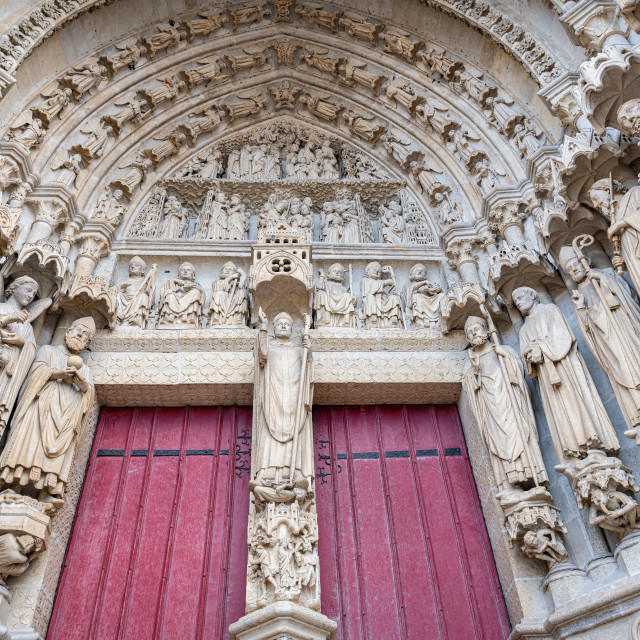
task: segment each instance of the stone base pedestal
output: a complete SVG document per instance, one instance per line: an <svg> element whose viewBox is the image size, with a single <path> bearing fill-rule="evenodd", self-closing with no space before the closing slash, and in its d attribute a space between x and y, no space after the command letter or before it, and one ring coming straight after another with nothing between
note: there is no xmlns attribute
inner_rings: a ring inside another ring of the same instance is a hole
<svg viewBox="0 0 640 640"><path fill-rule="evenodd" d="M249 613L229 627L230 640L271 640L278 638L289 640L330 640L334 638L338 624L318 612L292 602L283 602L274 603L256 611Z"/></svg>

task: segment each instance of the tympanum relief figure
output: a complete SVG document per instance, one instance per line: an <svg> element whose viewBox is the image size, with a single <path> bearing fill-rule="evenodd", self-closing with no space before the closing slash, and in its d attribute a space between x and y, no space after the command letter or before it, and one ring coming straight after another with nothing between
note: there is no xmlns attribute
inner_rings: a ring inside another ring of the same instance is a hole
<svg viewBox="0 0 640 640"><path fill-rule="evenodd" d="M401 300L391 266L382 267L379 262L370 262L365 269L365 277L361 279L362 309L362 315L364 323L366 329L379 328L400 328L403 324L403 317L401 305ZM390 276L385 279L385 275Z"/></svg>
<svg viewBox="0 0 640 640"><path fill-rule="evenodd" d="M158 308L158 328L198 329L200 325L200 321L205 301L205 292L203 288L196 280L196 270L190 262L185 262L180 265L177 278L172 278L162 286Z"/></svg>
<svg viewBox="0 0 640 640"><path fill-rule="evenodd" d="M118 284L118 313L117 320L120 325L125 326L142 328L146 327L148 317L154 302L156 285L157 265L153 264L149 273L145 275L146 263L140 257L136 256L129 261L128 273L129 277Z"/></svg>
<svg viewBox="0 0 640 640"><path fill-rule="evenodd" d="M188 210L184 208L176 196L171 196L167 197L164 207L164 217L160 234L161 238L169 239L182 237L186 229L188 222Z"/></svg>
<svg viewBox="0 0 640 640"><path fill-rule="evenodd" d="M393 244L400 244L404 242L404 225L403 210L401 204L396 200L392 200L388 206L380 205L379 210L381 216L379 224L381 242Z"/></svg>
<svg viewBox="0 0 640 640"><path fill-rule="evenodd" d="M592 523L624 535L636 528L636 520L640 510L631 493L638 490L633 476L614 455L619 451L619 443L590 374L577 348L576 339L558 307L553 304L541 304L537 292L529 287L520 287L512 293L514 303L525 319L520 335L520 347L529 375L538 379L545 413L559 462L555 469L569 478L580 507L589 506ZM634 502L635 508L625 508L624 513L608 508L607 503L619 502L616 497L619 492L625 494L625 503ZM600 491L608 495L607 500L603 500Z"/></svg>
<svg viewBox="0 0 640 640"><path fill-rule="evenodd" d="M16 411L12 419L8 441L0 457L0 484L7 485L21 493L30 494L38 493L39 500L59 500L66 490L76 445L82 436L94 396L94 389L90 371L78 354L88 347L96 332L95 324L91 316L74 321L65 334L65 344L57 346L45 345L39 348L23 387Z"/></svg>
<svg viewBox="0 0 640 640"><path fill-rule="evenodd" d="M410 281L403 287L403 298L409 319L416 327L421 328L440 329L440 301L444 294L441 286L430 282L427 278L427 268L422 264L414 264L410 271Z"/></svg>
<svg viewBox="0 0 640 640"><path fill-rule="evenodd" d="M52 303L49 298L34 302L39 288L35 280L27 276L21 276L13 281L5 291L6 302L0 302L0 434L4 433L19 392L36 352L36 342L31 323L41 313Z"/></svg>
<svg viewBox="0 0 640 640"><path fill-rule="evenodd" d="M210 326L246 326L249 313L249 295L247 287L247 278L245 272L230 261L222 266L219 279L212 283L212 295L209 307Z"/></svg>
<svg viewBox="0 0 640 640"><path fill-rule="evenodd" d="M356 328L356 317L355 315L357 300L353 293L353 287L352 276L350 276L349 289L344 285L345 275L345 268L339 263L334 263L329 268L325 277L324 270L320 270L316 281L314 295L315 327L337 327Z"/></svg>
<svg viewBox="0 0 640 640"><path fill-rule="evenodd" d="M589 347L608 375L627 425L626 436L640 443L640 308L629 292L626 283L616 276L611 276L600 270L591 268L581 249L593 242L592 236L580 236L574 240L574 246L564 246L559 253L559 262L566 275L578 284L572 295L579 327Z"/></svg>

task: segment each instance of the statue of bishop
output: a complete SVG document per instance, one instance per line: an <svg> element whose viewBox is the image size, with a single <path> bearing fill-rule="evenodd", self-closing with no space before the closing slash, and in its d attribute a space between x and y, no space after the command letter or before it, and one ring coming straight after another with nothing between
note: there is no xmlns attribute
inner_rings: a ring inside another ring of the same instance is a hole
<svg viewBox="0 0 640 640"><path fill-rule="evenodd" d="M463 385L478 425L490 454L491 463L499 490L504 491L512 489L517 485L546 484L548 480L538 442L535 420L521 362L517 354L507 346L491 343L487 323L483 318L470 316L465 323L465 331L471 346L469 352L470 364L463 380Z"/></svg>
<svg viewBox="0 0 640 640"><path fill-rule="evenodd" d="M581 253L580 238L586 238L585 247L593 242L592 236L582 236L574 239L574 246L565 246L560 251L559 262L566 275L578 283L578 288L572 293L578 325L589 347L609 377L615 394L627 424L625 435L640 444L640 308L629 292L626 283L616 276L611 276L602 271L590 268L587 258Z"/></svg>
<svg viewBox="0 0 640 640"><path fill-rule="evenodd" d="M57 346L45 345L39 348L26 380L11 424L8 441L0 457L0 484L6 484L17 490L26 486L40 491L39 500L60 499L66 488L77 443L82 437L94 396L94 389L90 371L78 354L88 347L97 330L92 317L84 317L74 321L65 334L65 344Z"/></svg>
<svg viewBox="0 0 640 640"><path fill-rule="evenodd" d="M273 320L274 337L270 341L267 332L267 317L261 308L258 313L260 324L255 350L256 364L256 389L254 399L254 423L252 465L252 476L249 484L258 510L267 502L291 503L295 500L303 507L314 498L313 481L313 444L311 414L312 396L312 372L310 336L306 328L302 338L302 346L292 338L293 320L287 313L279 313Z"/></svg>

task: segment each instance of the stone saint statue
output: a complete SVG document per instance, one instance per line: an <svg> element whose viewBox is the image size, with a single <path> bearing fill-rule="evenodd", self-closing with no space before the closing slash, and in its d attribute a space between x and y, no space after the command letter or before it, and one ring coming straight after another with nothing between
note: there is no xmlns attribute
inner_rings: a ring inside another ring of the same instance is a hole
<svg viewBox="0 0 640 640"><path fill-rule="evenodd" d="M154 302L156 285L157 264L153 264L149 272L145 277L146 263L140 257L136 256L129 261L128 277L118 285L118 322L123 326L145 328L149 313Z"/></svg>
<svg viewBox="0 0 640 640"><path fill-rule="evenodd" d="M425 328L440 329L440 301L443 296L442 287L427 280L427 270L423 264L415 264L410 271L410 282L403 287L403 296L406 310L411 321L419 328Z"/></svg>
<svg viewBox="0 0 640 640"><path fill-rule="evenodd" d="M287 313L279 313L273 320L274 337L270 342L267 332L267 318L261 308L258 313L260 324L255 350L256 360L256 389L254 399L254 427L252 461L252 477L249 484L257 509L263 508L265 502L291 503L295 500L303 506L313 498L313 445L311 416L312 394L312 372L310 339L307 328L302 339L302 346L292 338L293 321ZM293 465L294 471L292 478L290 470Z"/></svg>
<svg viewBox="0 0 640 640"><path fill-rule="evenodd" d="M610 223L608 234L614 245L614 251L620 252L636 290L640 291L640 185L630 189L618 203L615 198L612 203L612 191L616 192L625 189L618 182L606 179L595 182L588 193L594 205ZM614 256L613 263L617 268L621 267Z"/></svg>
<svg viewBox="0 0 640 640"><path fill-rule="evenodd" d="M249 296L247 288L247 279L244 271L229 260L222 267L219 279L212 284L212 295L209 307L210 326L246 326L249 310Z"/></svg>
<svg viewBox="0 0 640 640"><path fill-rule="evenodd" d="M349 289L344 285L345 275L345 268L339 263L334 263L329 267L326 278L323 270L319 270L319 275L315 287L314 301L315 327L339 327L356 328L356 323L355 313L357 300L353 293L351 279Z"/></svg>
<svg viewBox="0 0 640 640"><path fill-rule="evenodd" d="M591 269L578 243L579 256L574 247L566 246L561 249L558 260L565 273L578 284L578 289L572 293L578 325L589 347L608 375L628 428L625 435L640 444L640 308L628 291L626 283L617 277L608 275L603 271ZM590 236L583 236L590 245L594 239Z"/></svg>
<svg viewBox="0 0 640 640"><path fill-rule="evenodd" d="M52 303L49 298L33 303L38 291L38 282L27 276L21 276L12 282L5 292L6 302L0 302L0 437L5 430L21 386L28 372L36 351L36 340L30 323Z"/></svg>
<svg viewBox="0 0 640 640"><path fill-rule="evenodd" d="M382 267L379 262L371 262L365 269L365 277L361 279L362 311L365 328L399 328L402 324L402 318L401 301L391 266ZM390 278L383 278L383 274L389 274Z"/></svg>
<svg viewBox="0 0 640 640"><path fill-rule="evenodd" d="M195 281L196 274L195 269L191 263L183 262L178 269L178 278L172 278L162 286L158 308L158 328L168 328L195 329L199 328L201 316L205 301L205 292L202 286Z"/></svg>
<svg viewBox="0 0 640 640"><path fill-rule="evenodd" d="M530 376L538 379L546 417L560 463L585 456L589 450L598 449L607 452L616 452L619 448L618 441L594 383L582 358L578 351L575 337L558 307L553 304L541 304L537 292L529 287L521 287L512 292L513 301L525 320L519 335L521 353Z"/></svg>
<svg viewBox="0 0 640 640"><path fill-rule="evenodd" d="M490 341L487 322L483 318L472 316L465 322L465 331L471 346L469 353L470 363L463 380L463 385L489 453L491 463L499 490L504 491L512 489L517 485L546 484L548 480L538 443L536 425L520 359L513 349Z"/></svg>
<svg viewBox="0 0 640 640"><path fill-rule="evenodd" d="M26 380L12 421L7 444L0 457L0 483L16 488L29 486L40 491L40 501L50 496L61 497L65 492L77 442L81 440L94 396L94 389L90 371L78 354L88 347L96 331L95 323L91 317L85 317L74 321L65 334L65 345L56 346L44 345L39 348Z"/></svg>

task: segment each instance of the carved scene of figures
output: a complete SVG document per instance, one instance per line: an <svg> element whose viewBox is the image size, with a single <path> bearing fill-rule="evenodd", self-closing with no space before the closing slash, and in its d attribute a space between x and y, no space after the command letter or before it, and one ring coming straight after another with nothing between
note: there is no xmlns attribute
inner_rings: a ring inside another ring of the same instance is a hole
<svg viewBox="0 0 640 640"><path fill-rule="evenodd" d="M130 260L128 270L128 278L118 284L118 323L123 326L145 328L155 297L157 264L153 264L151 270L145 275L146 263L140 257L136 256Z"/></svg>
<svg viewBox="0 0 640 640"><path fill-rule="evenodd" d="M246 273L232 262L226 262L221 269L219 279L212 284L212 294L208 312L210 319L210 326L243 326L247 324L249 313L249 294Z"/></svg>

